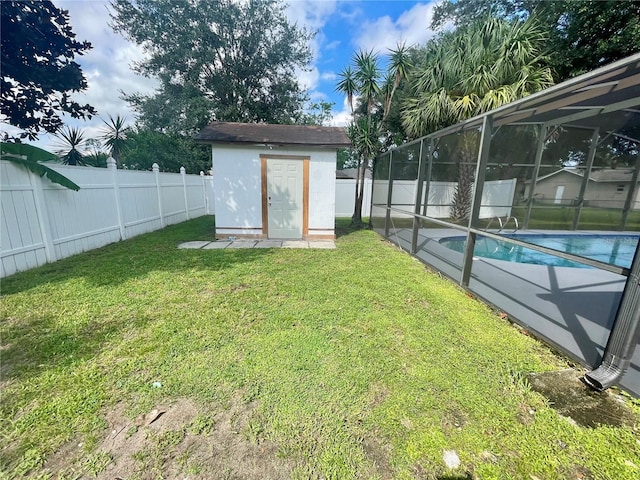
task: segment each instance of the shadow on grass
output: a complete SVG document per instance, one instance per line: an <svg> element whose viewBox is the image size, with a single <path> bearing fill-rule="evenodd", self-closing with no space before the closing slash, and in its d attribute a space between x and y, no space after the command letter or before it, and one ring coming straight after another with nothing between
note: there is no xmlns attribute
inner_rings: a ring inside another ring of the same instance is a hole
<svg viewBox="0 0 640 480"><path fill-rule="evenodd" d="M336 238L347 236L355 232L362 230L366 230L370 229L368 219L363 219L362 226L358 227L352 225L352 221L351 218L345 218L336 218L335 223L335 232Z"/></svg>
<svg viewBox="0 0 640 480"><path fill-rule="evenodd" d="M109 340L131 327L142 327L152 319L124 307L128 301L121 287L128 282L155 272L175 273L176 279L188 271L218 273L235 265L254 262L272 253L267 249L235 250L200 250L178 249L177 245L185 241L212 239L211 219L200 218L74 256L2 279L2 295L5 297L42 286L50 285L51 302L65 302L59 297L74 288L85 290L77 295L91 295L91 287L114 287L101 291L102 298L91 298L83 304L80 299L77 308L87 308L86 316L91 317L93 310L100 311L101 300L107 299L112 313L105 316L98 313L99 321L90 320L80 323L65 323L64 319L52 314L29 314L27 318L20 318L5 303L0 313L3 326L2 351L3 366L0 381L15 378L23 379L42 373L44 369L54 369L96 356L109 344ZM58 284L70 284L59 290L55 289ZM184 287L175 284L176 292ZM116 308L119 302L123 308ZM144 298L144 292L138 294Z"/></svg>
<svg viewBox="0 0 640 480"><path fill-rule="evenodd" d="M213 220L211 216L200 218L168 227L159 231L144 234L129 240L115 243L54 262L25 272L21 272L2 279L2 294L7 295L17 293L46 284L65 282L71 279L82 279L94 286L120 285L128 280L143 277L153 271L180 272L195 269L215 272L226 269L236 264L252 262L271 253L269 249L233 250L207 250L177 249L178 244L188 241L204 240L215 241Z"/></svg>

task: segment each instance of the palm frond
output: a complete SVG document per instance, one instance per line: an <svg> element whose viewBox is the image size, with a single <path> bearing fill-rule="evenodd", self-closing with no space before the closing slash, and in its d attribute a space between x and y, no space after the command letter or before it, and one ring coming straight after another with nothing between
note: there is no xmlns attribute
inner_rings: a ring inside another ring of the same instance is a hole
<svg viewBox="0 0 640 480"><path fill-rule="evenodd" d="M6 143L2 142L0 154L0 159L5 160L20 166L41 177L46 177L52 182L72 190L77 191L81 188L68 178L47 166L38 162L57 160L57 157L49 152L30 145Z"/></svg>

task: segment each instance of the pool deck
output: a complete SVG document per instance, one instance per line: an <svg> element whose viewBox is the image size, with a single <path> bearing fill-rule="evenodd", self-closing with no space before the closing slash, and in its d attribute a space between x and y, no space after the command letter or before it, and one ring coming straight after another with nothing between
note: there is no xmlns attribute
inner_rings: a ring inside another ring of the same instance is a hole
<svg viewBox="0 0 640 480"><path fill-rule="evenodd" d="M590 370L600 363L626 280L624 276L601 270L525 264L506 261L474 257L469 286L470 291L488 303L505 312L514 321L555 348ZM460 281L463 255L438 243L441 238L459 236L464 233L453 229L421 229L419 233L417 257L425 263L442 272L456 282ZM630 367L621 380L620 386L640 397L640 347L636 346ZM392 229L388 239L408 252L411 246L411 229ZM549 234L549 231L528 230L527 234L540 233ZM604 233L580 231L585 234L600 234ZM577 232L563 232L573 234Z"/></svg>

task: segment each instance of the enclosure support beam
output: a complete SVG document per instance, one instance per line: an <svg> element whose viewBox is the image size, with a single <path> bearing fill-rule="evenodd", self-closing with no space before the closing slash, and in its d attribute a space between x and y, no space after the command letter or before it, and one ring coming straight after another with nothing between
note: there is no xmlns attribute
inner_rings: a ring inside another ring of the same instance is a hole
<svg viewBox="0 0 640 480"><path fill-rule="evenodd" d="M492 116L488 115L483 118L483 122L477 162L473 197L471 211L469 218L467 237L462 268L462 274L460 284L465 287L469 286L469 281L471 273L476 237L476 233L471 231L472 228L477 226L481 204L486 170L489 154L493 128L493 120Z"/></svg>
<svg viewBox="0 0 640 480"><path fill-rule="evenodd" d="M390 209L392 201L393 181L393 155L394 151L391 149L389 160L389 171L387 202L386 206L385 221L384 234L385 238L389 238L389 232L391 220L390 217L391 212Z"/></svg>
<svg viewBox="0 0 640 480"><path fill-rule="evenodd" d="M629 211L632 209L636 200L638 192L638 182L640 170L640 149L637 155L636 162L634 170L625 202L622 213L620 226L619 229L623 230L625 229Z"/></svg>
<svg viewBox="0 0 640 480"><path fill-rule="evenodd" d="M600 133L600 127L594 129L592 135L589 149L587 157L587 161L577 200L578 207L576 210L572 226L572 230L577 230L584 203L584 197L588 184L590 175L598 145L598 141Z"/></svg>
<svg viewBox="0 0 640 480"><path fill-rule="evenodd" d="M434 153L437 147L439 142L439 138L429 138L428 141L428 160L427 169L425 177L425 189L423 195L425 199L422 210L422 215L427 216L431 182L432 170L434 159Z"/></svg>
<svg viewBox="0 0 640 480"><path fill-rule="evenodd" d="M627 369L636 346L638 336L640 332L640 243L636 250L629 277L627 279L620 304L605 350L602 363L593 371L586 374L584 379L587 384L599 391L604 390L615 384L622 376Z"/></svg>
<svg viewBox="0 0 640 480"><path fill-rule="evenodd" d="M427 163L430 161L430 142L425 137L421 142L420 146L419 165L416 188L416 195L414 207L414 213L419 215L421 210L422 201ZM417 242L420 223L420 219L414 215L413 220L413 224L411 248L411 253L415 255L417 251ZM426 188L428 196L428 184Z"/></svg>
<svg viewBox="0 0 640 480"><path fill-rule="evenodd" d="M543 154L547 138L548 128L541 124L537 143L534 163L534 167L530 183L530 186L527 198L527 209L523 225L524 230L528 229L534 201L533 196L534 195Z"/></svg>

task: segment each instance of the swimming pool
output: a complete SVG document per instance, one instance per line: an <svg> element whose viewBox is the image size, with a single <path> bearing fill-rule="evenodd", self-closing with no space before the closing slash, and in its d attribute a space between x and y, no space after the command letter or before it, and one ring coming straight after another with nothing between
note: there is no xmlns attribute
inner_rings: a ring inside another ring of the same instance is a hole
<svg viewBox="0 0 640 480"><path fill-rule="evenodd" d="M514 238L526 242L581 256L627 268L631 266L640 235L626 235L560 234L512 234L503 236ZM585 265L524 247L486 237L477 236L474 252L474 256L513 262L532 264L581 268L593 268ZM448 248L463 254L466 241L466 236L440 238L439 242Z"/></svg>

